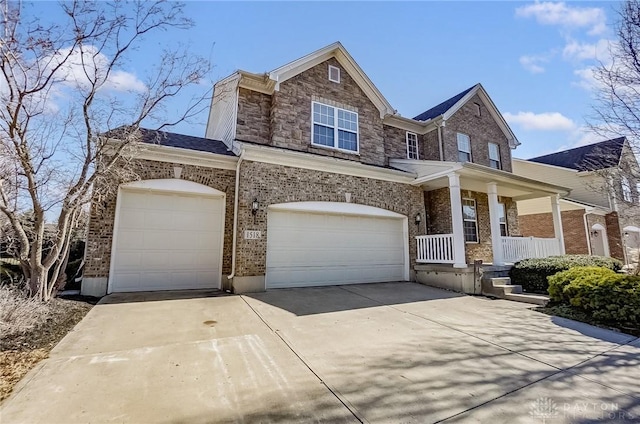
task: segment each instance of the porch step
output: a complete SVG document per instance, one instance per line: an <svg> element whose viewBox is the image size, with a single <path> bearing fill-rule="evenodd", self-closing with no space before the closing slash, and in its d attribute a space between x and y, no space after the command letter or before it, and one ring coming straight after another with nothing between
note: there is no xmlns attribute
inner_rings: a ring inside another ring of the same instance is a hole
<svg viewBox="0 0 640 424"><path fill-rule="evenodd" d="M505 293L503 298L507 300L517 301L520 302L533 304L537 305L544 306L549 302L549 296L520 293Z"/></svg>
<svg viewBox="0 0 640 424"><path fill-rule="evenodd" d="M502 289L503 293L506 294L518 294L522 293L522 286L520 285L504 284L493 284L493 287L497 289Z"/></svg>
<svg viewBox="0 0 640 424"><path fill-rule="evenodd" d="M490 279L494 287L498 285L511 285L511 281L510 277L506 276L508 277L494 277Z"/></svg>

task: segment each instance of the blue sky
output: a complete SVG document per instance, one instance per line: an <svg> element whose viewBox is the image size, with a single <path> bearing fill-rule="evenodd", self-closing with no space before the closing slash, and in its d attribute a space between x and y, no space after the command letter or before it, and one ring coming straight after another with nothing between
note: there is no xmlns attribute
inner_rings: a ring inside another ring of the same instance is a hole
<svg viewBox="0 0 640 424"><path fill-rule="evenodd" d="M589 77L589 67L596 63L594 59L606 60L607 42L612 39L617 2L372 2L327 3L323 2L203 2L187 2L185 12L197 22L194 29L167 33L149 38L123 70L136 75L141 74L167 44L186 43L196 53L211 58L215 66L211 78L213 82L239 69L255 72L268 71L336 41L341 41L382 93L403 116L412 117L478 82L482 83L499 109L505 116L522 144L514 153L515 157L527 158L600 140L584 130L585 119L591 112L593 84ZM207 118L205 113L193 124L179 124L174 131L203 137ZM183 103L178 99L169 110L182 108Z"/></svg>

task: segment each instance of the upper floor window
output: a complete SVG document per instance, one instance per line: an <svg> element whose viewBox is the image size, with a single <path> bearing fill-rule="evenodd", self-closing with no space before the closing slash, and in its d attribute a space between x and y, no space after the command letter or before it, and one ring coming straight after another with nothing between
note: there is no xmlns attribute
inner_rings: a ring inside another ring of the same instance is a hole
<svg viewBox="0 0 640 424"><path fill-rule="evenodd" d="M478 238L478 230L476 208L476 202L474 199L462 198L463 214L463 227L465 242L477 243L479 239Z"/></svg>
<svg viewBox="0 0 640 424"><path fill-rule="evenodd" d="M470 139L468 135L460 133L457 133L458 158L458 162L472 162Z"/></svg>
<svg viewBox="0 0 640 424"><path fill-rule="evenodd" d="M328 70L329 76L329 80L336 83L340 83L340 68L330 65L329 64Z"/></svg>
<svg viewBox="0 0 640 424"><path fill-rule="evenodd" d="M319 145L351 152L358 152L358 114L353 112L315 102L312 103L313 115L313 121L312 144Z"/></svg>
<svg viewBox="0 0 640 424"><path fill-rule="evenodd" d="M629 181L626 177L622 176L621 181L622 196L624 200L630 202L632 201L631 188Z"/></svg>
<svg viewBox="0 0 640 424"><path fill-rule="evenodd" d="M498 215L500 228L500 232L501 236L506 237L508 234L506 215L506 209L505 204L499 202Z"/></svg>
<svg viewBox="0 0 640 424"><path fill-rule="evenodd" d="M490 167L496 169L501 169L500 149L498 144L489 142L491 143L488 143L489 161Z"/></svg>
<svg viewBox="0 0 640 424"><path fill-rule="evenodd" d="M418 141L417 134L409 132L406 133L407 155L407 159L419 159L418 148Z"/></svg>

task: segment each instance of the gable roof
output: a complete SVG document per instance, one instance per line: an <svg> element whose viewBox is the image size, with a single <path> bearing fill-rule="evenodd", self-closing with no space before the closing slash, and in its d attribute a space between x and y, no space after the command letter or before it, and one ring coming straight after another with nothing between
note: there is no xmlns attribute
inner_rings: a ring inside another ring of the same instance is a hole
<svg viewBox="0 0 640 424"><path fill-rule="evenodd" d="M256 74L240 70L217 83L228 81L239 76L238 86L267 94L271 94L279 89L281 83L331 58L335 58L377 108L382 119L387 115L392 115L397 112L386 99L340 42L336 42L284 65L264 74Z"/></svg>
<svg viewBox="0 0 640 424"><path fill-rule="evenodd" d="M618 166L619 164L626 138L623 137L607 140L597 143L558 152L529 159L529 161L582 171L591 171L609 168Z"/></svg>
<svg viewBox="0 0 640 424"><path fill-rule="evenodd" d="M422 121L427 121L438 116L442 115L458 102L460 100L475 87L475 85L454 96L418 115L412 119Z"/></svg>
<svg viewBox="0 0 640 424"><path fill-rule="evenodd" d="M222 141L215 140L175 133L143 128L138 128L141 136L140 141L144 143L190 150L211 153L228 156L235 156ZM118 139L121 134L125 131L126 127L118 127L103 134L109 138Z"/></svg>
<svg viewBox="0 0 640 424"><path fill-rule="evenodd" d="M452 116L464 105L476 95L478 95L508 140L511 148L516 148L520 143L502 115L497 108L482 85L479 83L450 98L415 117L414 120L425 122L440 120L446 121Z"/></svg>

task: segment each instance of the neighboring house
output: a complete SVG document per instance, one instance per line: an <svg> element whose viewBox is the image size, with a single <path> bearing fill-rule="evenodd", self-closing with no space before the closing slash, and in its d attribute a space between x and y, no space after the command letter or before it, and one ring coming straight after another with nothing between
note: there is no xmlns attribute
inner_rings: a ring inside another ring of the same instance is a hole
<svg viewBox="0 0 640 424"><path fill-rule="evenodd" d="M263 75L239 70L216 84L205 139L161 132L159 142L150 142L138 156L140 180L120 185L118 194L92 204L82 293L98 295L116 291L217 288L241 292L260 291L271 288L414 280L427 264L444 266L436 278L455 279L472 274L474 260L500 264L529 256L536 243L545 245L545 254L561 253L561 228L557 226L553 238L535 241L518 237L517 199L545 197L560 218L558 198L568 192L562 186L513 175L511 152L519 143L482 86L478 84L411 120L397 113L340 43L335 43ZM143 133L151 141L153 134Z"/></svg>
<svg viewBox="0 0 640 424"><path fill-rule="evenodd" d="M566 253L575 254L589 254L614 257L632 262L640 245L640 168L626 138L622 137L526 160L515 159L513 163L514 173L527 177L534 177L571 188L571 192L567 198L561 199L562 220ZM548 205L538 200L518 201L521 233L525 236L546 237L552 232L551 215Z"/></svg>

